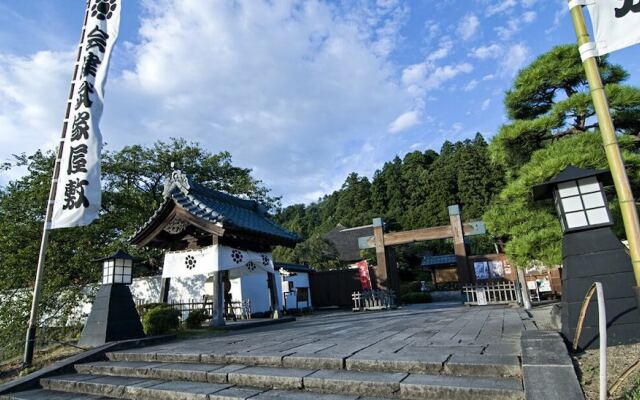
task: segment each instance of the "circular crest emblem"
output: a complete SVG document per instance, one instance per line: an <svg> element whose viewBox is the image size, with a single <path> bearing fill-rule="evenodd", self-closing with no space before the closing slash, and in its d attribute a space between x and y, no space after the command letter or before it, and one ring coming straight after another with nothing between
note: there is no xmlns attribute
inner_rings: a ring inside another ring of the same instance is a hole
<svg viewBox="0 0 640 400"><path fill-rule="evenodd" d="M256 270L256 265L251 261L249 261L246 265L247 269L252 272Z"/></svg>
<svg viewBox="0 0 640 400"><path fill-rule="evenodd" d="M185 258L185 265L187 269L191 270L191 269L195 268L196 264L196 258L191 255L187 255Z"/></svg>
<svg viewBox="0 0 640 400"><path fill-rule="evenodd" d="M263 254L261 257L262 257L262 263L264 266L268 266L270 261L269 257Z"/></svg>
<svg viewBox="0 0 640 400"><path fill-rule="evenodd" d="M113 14L117 7L117 0L96 0L96 1L91 8L91 16L96 18L100 20L107 20L111 18Z"/></svg>
<svg viewBox="0 0 640 400"><path fill-rule="evenodd" d="M232 260L237 264L239 264L242 262L243 258L242 252L240 250L234 249L233 248L231 255Z"/></svg>

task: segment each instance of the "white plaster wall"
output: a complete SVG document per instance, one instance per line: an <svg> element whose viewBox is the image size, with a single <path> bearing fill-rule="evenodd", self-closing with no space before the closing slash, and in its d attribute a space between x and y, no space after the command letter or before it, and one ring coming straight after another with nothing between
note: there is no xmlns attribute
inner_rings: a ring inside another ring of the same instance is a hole
<svg viewBox="0 0 640 400"><path fill-rule="evenodd" d="M241 288L242 300L251 299L251 313L266 312L270 311L270 302L267 278L267 272L258 272L246 275L241 278ZM278 281L277 276L275 281Z"/></svg>
<svg viewBox="0 0 640 400"><path fill-rule="evenodd" d="M184 303L192 300L201 301L205 292L205 288L204 284L207 278L207 275L197 275L189 277L171 278L169 291L168 302ZM152 303L160 301L160 292L162 277L158 276L153 276L133 279L130 289L135 299L144 303Z"/></svg>
<svg viewBox="0 0 640 400"><path fill-rule="evenodd" d="M296 292L292 292L284 294L286 297L286 309L292 309L308 307L312 307L312 302L309 283L309 278L308 273L304 272L297 272L296 275L286 276L282 275L282 281L289 281L293 282L294 289L299 288L309 288L309 297L309 303L305 302L301 302L298 304L296 304Z"/></svg>

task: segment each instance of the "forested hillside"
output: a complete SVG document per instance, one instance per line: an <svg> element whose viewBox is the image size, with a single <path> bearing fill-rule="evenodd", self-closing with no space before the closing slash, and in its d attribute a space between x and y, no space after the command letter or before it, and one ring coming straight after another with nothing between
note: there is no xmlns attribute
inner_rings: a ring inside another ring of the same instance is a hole
<svg viewBox="0 0 640 400"><path fill-rule="evenodd" d="M438 153L432 150L409 152L402 158L397 156L375 172L372 180L354 173L349 175L340 189L309 205L297 204L282 209L276 215L276 221L309 240L294 251L279 249L276 253L280 259L293 262L314 261L318 263L322 258L319 253L325 253L325 259L335 259L329 244L323 242L321 237L338 224L349 227L371 224L373 218L382 216L392 230L404 230L448 224L449 219L447 205L461 204L465 221L480 219L495 195L499 193L504 184L502 169L491 161L487 143L479 132L474 139L453 143L446 141Z"/></svg>

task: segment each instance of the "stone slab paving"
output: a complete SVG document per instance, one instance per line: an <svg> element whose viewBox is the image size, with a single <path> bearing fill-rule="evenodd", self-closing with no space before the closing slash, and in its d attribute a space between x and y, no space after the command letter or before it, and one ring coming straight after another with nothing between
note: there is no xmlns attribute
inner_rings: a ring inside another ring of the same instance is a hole
<svg viewBox="0 0 640 400"><path fill-rule="evenodd" d="M305 317L284 325L276 325L239 332L231 332L205 338L177 341L130 351L117 352L109 356L114 360L178 362L198 362L214 364L239 364L256 366L307 369L334 369L373 370L366 365L376 360L389 365L389 372L404 371L399 366L404 364L408 372L436 372L442 368L452 374L509 376L516 375L519 364L517 357L521 354L519 338L524 330L534 329L517 309L506 307L478 307L424 305L383 312L365 313L336 312ZM477 369L482 369L482 373L474 374Z"/></svg>

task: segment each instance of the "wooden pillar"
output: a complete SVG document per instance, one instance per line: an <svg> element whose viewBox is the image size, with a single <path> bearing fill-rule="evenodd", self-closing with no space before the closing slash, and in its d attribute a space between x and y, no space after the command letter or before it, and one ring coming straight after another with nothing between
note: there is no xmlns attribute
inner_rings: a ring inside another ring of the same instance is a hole
<svg viewBox="0 0 640 400"><path fill-rule="evenodd" d="M464 232L459 205L452 205L448 207L454 246L454 252L456 257L457 271L460 285L470 283L470 279L466 245L464 241Z"/></svg>
<svg viewBox="0 0 640 400"><path fill-rule="evenodd" d="M280 314L279 299L278 290L275 277L275 273L267 273L268 279L268 285L270 297L270 304L272 312L272 319L278 319Z"/></svg>
<svg viewBox="0 0 640 400"><path fill-rule="evenodd" d="M217 271L212 274L213 295L212 298L212 314L210 324L213 327L220 327L225 325L224 314L224 292L222 272L221 271Z"/></svg>
<svg viewBox="0 0 640 400"><path fill-rule="evenodd" d="M377 265L376 271L377 285L379 290L393 290L397 292L399 284L399 279L397 273L397 267L395 262L395 258L392 253L394 250L385 248L384 233L384 221L380 218L375 218L373 221L373 229L375 242Z"/></svg>
<svg viewBox="0 0 640 400"><path fill-rule="evenodd" d="M170 285L171 278L161 278L160 298L159 301L161 303L168 303L168 300Z"/></svg>
<svg viewBox="0 0 640 400"><path fill-rule="evenodd" d="M210 322L210 326L215 327L221 327L225 325L224 312L224 286L223 271L217 271L212 274L212 285L213 289L212 298L212 314ZM218 244L218 236L213 234L212 244Z"/></svg>

